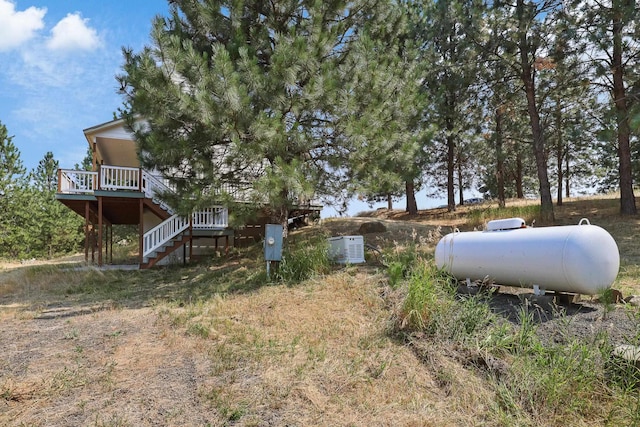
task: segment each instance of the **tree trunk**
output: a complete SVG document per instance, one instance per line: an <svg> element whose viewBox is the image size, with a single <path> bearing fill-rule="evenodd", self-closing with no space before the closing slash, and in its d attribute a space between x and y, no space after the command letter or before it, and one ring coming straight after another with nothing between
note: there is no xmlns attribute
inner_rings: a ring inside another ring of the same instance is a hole
<svg viewBox="0 0 640 427"><path fill-rule="evenodd" d="M447 191L448 211L450 212L455 211L456 207L455 201L454 182L454 168L455 140L453 134L454 125L453 124L453 119L449 118L446 120L447 138Z"/></svg>
<svg viewBox="0 0 640 427"><path fill-rule="evenodd" d="M570 197L570 167L569 154L568 149L565 158L565 197L568 198Z"/></svg>
<svg viewBox="0 0 640 427"><path fill-rule="evenodd" d="M409 214L414 215L418 214L417 204L415 196L415 188L413 180L405 180L406 194L406 210Z"/></svg>
<svg viewBox="0 0 640 427"><path fill-rule="evenodd" d="M393 208L393 199L391 194L387 194L387 208L390 212Z"/></svg>
<svg viewBox="0 0 640 427"><path fill-rule="evenodd" d="M459 155L458 155L457 166L458 190L459 194L459 204L460 206L464 205L464 198L463 181L462 166L462 162Z"/></svg>
<svg viewBox="0 0 640 427"><path fill-rule="evenodd" d="M517 0L517 12L519 20L519 41L521 76L527 99L527 107L532 131L533 141L532 147L535 159L539 185L539 190L541 205L541 221L551 224L554 220L553 206L545 154L545 142L535 98L535 86L533 70L529 60L529 45L527 35L527 25L524 14L524 0Z"/></svg>
<svg viewBox="0 0 640 427"><path fill-rule="evenodd" d="M564 145L562 131L562 115L560 102L556 102L556 124L557 140L556 153L557 175L557 205L562 207L563 201L563 161Z"/></svg>
<svg viewBox="0 0 640 427"><path fill-rule="evenodd" d="M617 136L619 165L620 209L621 215L635 215L637 211L633 189L630 143L630 131L628 113L628 108L625 97L624 76L622 57L622 32L623 28L622 15L622 7L621 0L613 0L613 53L612 57L613 79L613 95L617 118L618 128Z"/></svg>
<svg viewBox="0 0 640 427"><path fill-rule="evenodd" d="M277 206L272 212L272 220L276 224L281 224L283 228L283 237L286 239L288 236L288 227L289 211L288 196L288 192L287 188L283 188L280 193L280 206Z"/></svg>
<svg viewBox="0 0 640 427"><path fill-rule="evenodd" d="M496 108L496 126L495 130L496 142L496 175L497 181L498 203L500 208L504 208L506 205L505 195L504 170L503 136L502 133L502 114L501 107Z"/></svg>
<svg viewBox="0 0 640 427"><path fill-rule="evenodd" d="M524 198L523 181L523 172L522 157L519 151L516 155L516 176L515 180L516 188L516 196L519 200Z"/></svg>

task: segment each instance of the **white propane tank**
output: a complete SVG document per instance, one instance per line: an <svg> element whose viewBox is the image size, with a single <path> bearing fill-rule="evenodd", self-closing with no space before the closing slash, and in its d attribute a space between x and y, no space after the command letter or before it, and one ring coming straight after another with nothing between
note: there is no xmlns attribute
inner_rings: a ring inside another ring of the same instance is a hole
<svg viewBox="0 0 640 427"><path fill-rule="evenodd" d="M488 224L488 231L461 232L457 231L444 236L436 246L435 259L437 267L448 272L458 279L483 280L487 277L500 285L523 287L538 287L543 290L589 295L593 295L611 287L619 271L619 254L616 242L608 232L583 218L578 225L531 228L523 228L525 221L517 217L512 219L492 221Z"/></svg>

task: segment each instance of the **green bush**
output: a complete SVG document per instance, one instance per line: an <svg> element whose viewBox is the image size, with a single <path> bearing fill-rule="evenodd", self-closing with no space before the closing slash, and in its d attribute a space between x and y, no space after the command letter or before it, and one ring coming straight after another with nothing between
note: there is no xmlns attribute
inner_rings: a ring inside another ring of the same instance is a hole
<svg viewBox="0 0 640 427"><path fill-rule="evenodd" d="M300 282L308 279L316 275L325 274L330 271L330 261L328 255L328 243L325 237L318 237L312 239L296 242L284 247L283 252L282 260L273 273L273 280L291 284Z"/></svg>
<svg viewBox="0 0 640 427"><path fill-rule="evenodd" d="M384 254L384 258L390 285L394 289L398 287L406 278L410 276L412 269L418 260L418 256L416 248L414 244L411 244L407 247L402 247L396 246L390 251Z"/></svg>
<svg viewBox="0 0 640 427"><path fill-rule="evenodd" d="M408 286L407 295L404 301L399 318L401 329L420 330L433 334L437 331L438 325L451 310L451 305L454 301L452 293L453 284L450 277L440 273L432 263L421 260L415 263L408 279Z"/></svg>

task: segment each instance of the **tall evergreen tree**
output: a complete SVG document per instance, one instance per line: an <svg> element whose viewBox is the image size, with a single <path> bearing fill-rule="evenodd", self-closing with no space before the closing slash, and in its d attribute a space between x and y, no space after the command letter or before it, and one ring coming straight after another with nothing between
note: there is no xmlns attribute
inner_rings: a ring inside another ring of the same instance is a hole
<svg viewBox="0 0 640 427"><path fill-rule="evenodd" d="M24 183L24 175L26 170L20 157L20 152L13 143L13 136L9 136L6 126L0 122L0 195L5 195Z"/></svg>
<svg viewBox="0 0 640 427"><path fill-rule="evenodd" d="M352 77L340 97L341 117L340 126L344 128L344 134L349 142L349 172L354 192L367 201L387 200L388 208L392 209L392 200L405 194L407 200L406 211L412 214L417 213L416 188L420 187L424 164L426 157L422 146L430 129L421 122L426 97L421 88L422 63L416 50L409 14L409 9L400 4L393 4L382 25L378 22L368 23L355 46L358 54L352 55L346 68Z"/></svg>
<svg viewBox="0 0 640 427"><path fill-rule="evenodd" d="M527 112L531 129L532 147L538 177L542 219L548 222L554 221L553 205L548 171L546 145L544 129L541 120L537 81L537 72L536 61L539 61L548 44L547 22L561 3L561 0L545 0L539 1L517 0L513 3L498 1L493 3L491 19L500 23L501 29L495 34L509 55L498 55L497 59L503 60L506 64L520 79L523 94L527 103Z"/></svg>
<svg viewBox="0 0 640 427"><path fill-rule="evenodd" d="M28 188L27 183L26 170L20 158L20 152L12 142L13 137L8 135L8 129L0 121L0 257L7 257L16 258L25 253L29 240L29 235L25 230L26 221L34 210L26 204L32 200L26 193Z"/></svg>
<svg viewBox="0 0 640 427"><path fill-rule="evenodd" d="M36 187L40 190L46 192L50 192L55 191L57 184L57 173L59 166L59 162L55 160L52 152L47 152L42 160L41 159L33 174L33 180Z"/></svg>
<svg viewBox="0 0 640 427"><path fill-rule="evenodd" d="M633 92L630 88L640 85L638 63L637 59L640 54L640 46L637 42L640 32L638 21L640 17L640 6L633 0L609 0L605 1L583 0L575 0L568 3L567 14L572 17L579 38L584 41L583 54L588 57L593 71L590 77L593 84L604 89L610 96L612 109L615 113L616 121L616 134L613 143L616 148L618 160L618 172L620 196L620 212L624 215L632 215L638 213L633 190L633 180L630 119L634 99L629 97Z"/></svg>
<svg viewBox="0 0 640 427"><path fill-rule="evenodd" d="M474 37L483 16L483 2L476 0L460 0L450 1L434 0L429 2L410 2L417 16L416 23L419 40L423 42L422 51L422 60L426 63L425 72L422 80L429 98L431 106L427 112L428 118L438 124L439 133L435 137L436 146L432 147L438 152L439 146L444 147L441 152L445 154L447 199L447 204L450 211L455 210L455 178L457 166L462 166L459 161L464 160L462 142L466 131L475 127L479 120L473 117L476 94L479 62ZM462 179L462 174L458 172L458 176Z"/></svg>
<svg viewBox="0 0 640 427"><path fill-rule="evenodd" d="M28 209L29 213L23 222L23 227L29 231L29 256L44 256L50 258L56 255L67 253L77 250L82 239L82 231L83 222L81 218L54 198L57 190L57 172L59 163L54 157L53 152L47 152L39 162L38 166L31 172L32 184L28 190L29 203L33 205L35 209Z"/></svg>
<svg viewBox="0 0 640 427"><path fill-rule="evenodd" d="M74 168L77 170L82 170L89 171L93 170L93 157L91 147L87 147L87 150L85 156L82 160L80 164L75 164Z"/></svg>
<svg viewBox="0 0 640 427"><path fill-rule="evenodd" d="M225 184L243 185L255 191L257 201L267 202L271 208L272 220L286 224L289 210L303 197L310 198L314 193L335 194L336 180L344 177L335 173L339 158L343 157L343 135L337 132L335 108L340 91L349 75L341 70L363 23L376 19L378 10L384 10L386 3L372 0L320 2L313 0L276 0L268 2L257 0L176 0L171 2L169 17L155 19L151 36L152 44L138 53L125 49L124 73L119 78L125 100L125 116L135 132L143 166L156 169L168 176L175 186L178 196L168 201L180 211L188 212L196 205L205 205L220 200L219 190ZM137 116L147 120L144 126L135 127Z"/></svg>

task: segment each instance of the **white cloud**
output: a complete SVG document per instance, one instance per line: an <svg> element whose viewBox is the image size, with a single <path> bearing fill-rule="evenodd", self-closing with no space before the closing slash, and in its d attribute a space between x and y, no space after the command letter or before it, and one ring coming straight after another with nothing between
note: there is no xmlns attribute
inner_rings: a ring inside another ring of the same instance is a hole
<svg viewBox="0 0 640 427"><path fill-rule="evenodd" d="M31 7L23 11L16 11L14 2L7 0L0 0L0 51L8 51L21 45L35 36L37 30L41 30L44 26L43 18L47 11L47 8L41 8Z"/></svg>
<svg viewBox="0 0 640 427"><path fill-rule="evenodd" d="M100 45L100 39L95 29L88 26L88 19L82 19L79 12L71 13L57 23L51 31L52 36L47 42L47 47L52 50L60 51L81 50L92 50Z"/></svg>

